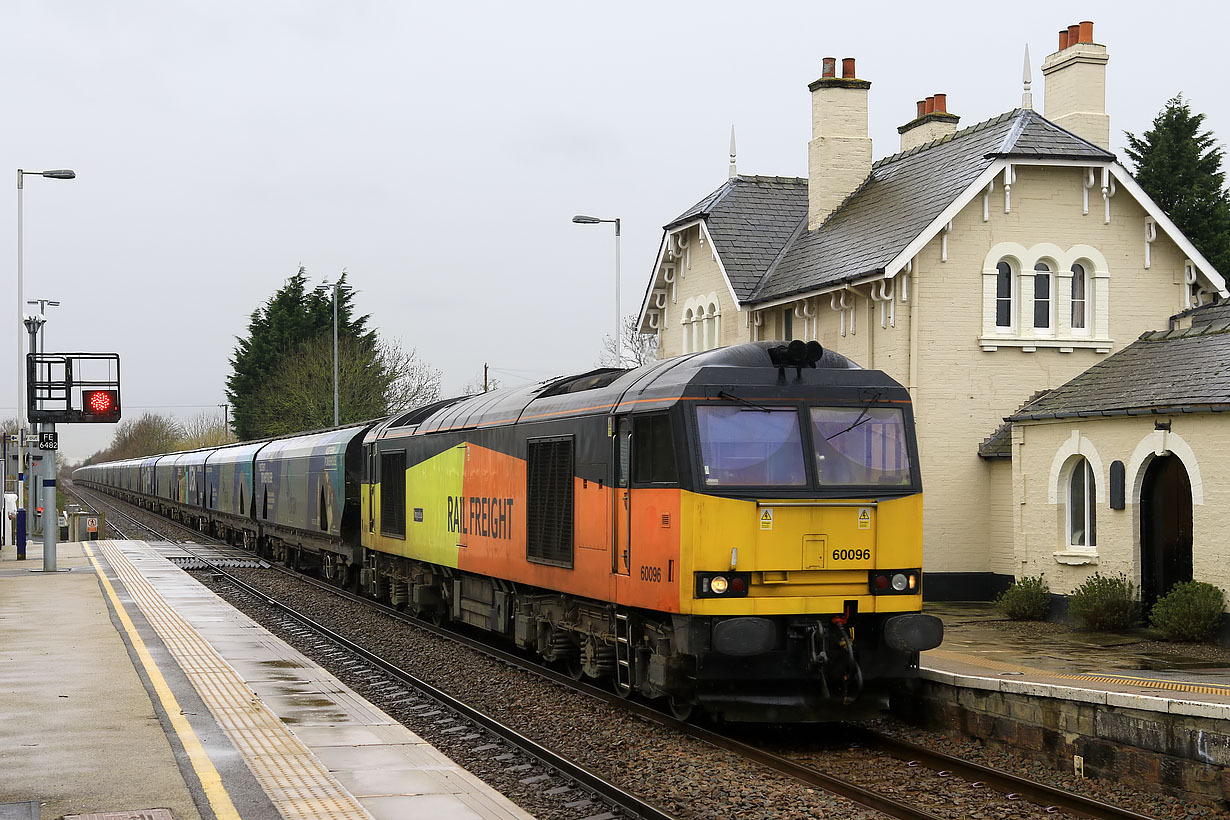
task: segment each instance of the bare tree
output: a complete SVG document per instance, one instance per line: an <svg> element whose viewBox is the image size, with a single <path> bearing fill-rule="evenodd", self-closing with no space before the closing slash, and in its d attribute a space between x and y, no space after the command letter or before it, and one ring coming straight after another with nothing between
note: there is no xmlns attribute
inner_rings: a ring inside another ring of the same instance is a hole
<svg viewBox="0 0 1230 820"><path fill-rule="evenodd" d="M415 350L405 350L394 342L382 341L371 344L363 340L341 339L338 351L339 423L346 424L381 417L435 401L439 397L440 373L417 357ZM333 425L333 349L331 336L320 336L302 344L284 356L281 365L265 380L251 403L249 427L258 436L282 435L329 427Z"/></svg>
<svg viewBox="0 0 1230 820"><path fill-rule="evenodd" d="M501 386L501 380L494 377L489 377L485 379L482 374L475 374L475 376L462 387L462 394L467 396L476 395L499 389Z"/></svg>
<svg viewBox="0 0 1230 820"><path fill-rule="evenodd" d="M109 447L95 453L81 463L88 464L172 452L184 434L179 422L169 417L148 412L136 419L125 419L116 427L112 443Z"/></svg>
<svg viewBox="0 0 1230 820"><path fill-rule="evenodd" d="M622 325L621 361L616 365L617 354L614 336L610 334L604 336L598 365L604 367L636 368L657 360L658 346L658 338L656 334L641 334L637 315L629 315L624 317Z"/></svg>
<svg viewBox="0 0 1230 820"><path fill-rule="evenodd" d="M227 429L223 417L207 412L203 412L181 423L183 436L174 448L178 450L190 450L208 447L217 447L235 442L237 439L231 431Z"/></svg>

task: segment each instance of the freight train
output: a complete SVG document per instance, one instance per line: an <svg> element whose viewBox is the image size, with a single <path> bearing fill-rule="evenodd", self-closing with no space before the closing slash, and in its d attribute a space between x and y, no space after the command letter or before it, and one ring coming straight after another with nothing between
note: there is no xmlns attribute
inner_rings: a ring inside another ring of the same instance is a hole
<svg viewBox="0 0 1230 820"><path fill-rule="evenodd" d="M670 359L629 370L608 369L440 402L375 422L289 437L82 467L74 479L261 553L441 623L464 624L499 636L581 677L606 679L620 694L659 699L681 718L700 707L716 718L732 721L808 721L847 718L860 707L880 708L894 683L916 675L919 652L941 643L940 620L922 613L921 483L910 398L900 383L812 343L753 342Z"/></svg>

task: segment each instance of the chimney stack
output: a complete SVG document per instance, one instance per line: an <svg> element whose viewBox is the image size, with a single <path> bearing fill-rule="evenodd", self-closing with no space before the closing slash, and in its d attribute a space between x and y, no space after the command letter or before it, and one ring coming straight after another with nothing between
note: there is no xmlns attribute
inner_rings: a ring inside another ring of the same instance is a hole
<svg viewBox="0 0 1230 820"><path fill-rule="evenodd" d="M1058 125L1105 149L1110 150L1110 132L1109 117L1106 111L1106 69L1108 54L1105 46L1093 42L1093 23L1088 20L1059 31L1059 50L1046 58L1042 67L1045 83L1045 116Z"/></svg>
<svg viewBox="0 0 1230 820"><path fill-rule="evenodd" d="M901 137L901 152L907 152L914 148L951 135L956 132L959 117L947 112L946 103L946 94L931 95L924 100L918 101L916 118L897 129Z"/></svg>
<svg viewBox="0 0 1230 820"><path fill-rule="evenodd" d="M835 77L836 58L827 57L822 60L822 77L809 85L812 96L812 139L809 143L808 230L814 230L852 193L859 187L870 172L872 163L872 144L868 132L868 93L871 83L856 78L854 58L843 58L842 63L842 77Z"/></svg>

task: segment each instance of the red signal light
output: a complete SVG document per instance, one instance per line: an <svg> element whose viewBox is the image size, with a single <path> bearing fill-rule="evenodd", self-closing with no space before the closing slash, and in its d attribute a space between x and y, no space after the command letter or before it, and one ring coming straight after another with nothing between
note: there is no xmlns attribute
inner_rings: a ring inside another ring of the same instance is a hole
<svg viewBox="0 0 1230 820"><path fill-rule="evenodd" d="M118 401L118 391L112 390L94 390L83 393L82 411L88 415L104 415L115 412Z"/></svg>

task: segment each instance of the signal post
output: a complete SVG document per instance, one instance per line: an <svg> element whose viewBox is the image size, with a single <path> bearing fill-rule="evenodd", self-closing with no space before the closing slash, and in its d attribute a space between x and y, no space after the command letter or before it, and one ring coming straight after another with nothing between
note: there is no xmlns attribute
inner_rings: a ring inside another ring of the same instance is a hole
<svg viewBox="0 0 1230 820"><path fill-rule="evenodd" d="M41 424L37 442L39 449L45 453L42 475L43 497L43 572L56 572L56 542L58 534L58 516L56 490L56 453L58 449L57 423L117 423L121 418L119 363L119 354L53 353L32 353L27 356L27 409L30 420Z"/></svg>

